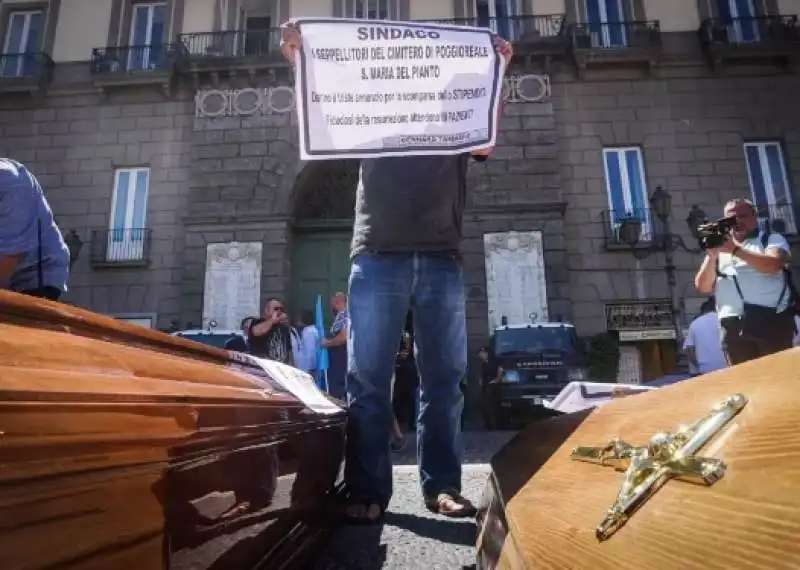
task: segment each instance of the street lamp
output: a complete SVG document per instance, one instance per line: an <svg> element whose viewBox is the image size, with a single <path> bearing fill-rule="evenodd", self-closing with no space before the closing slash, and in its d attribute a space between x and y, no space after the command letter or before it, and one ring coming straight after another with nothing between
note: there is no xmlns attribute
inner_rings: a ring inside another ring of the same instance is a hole
<svg viewBox="0 0 800 570"><path fill-rule="evenodd" d="M673 254L679 248L690 253L701 253L702 250L688 247L680 236L671 232L670 223L672 201L670 193L658 185L649 200L650 210L658 219L661 223L661 231L653 231L653 238L647 245L640 245L639 242L644 221L634 216L629 215L621 221L619 232L620 241L631 248L632 253L636 259L643 259L655 252L663 251L665 255L665 270L672 309L671 314L671 322L680 348L682 344L682 330L678 318L679 312L677 308L675 268ZM697 226L709 218L696 204L691 209L686 221L694 238L697 238Z"/></svg>
<svg viewBox="0 0 800 570"><path fill-rule="evenodd" d="M73 228L64 239L66 245L69 251L69 259L70 268L72 267L79 257L81 250L83 246L83 242L80 237Z"/></svg>

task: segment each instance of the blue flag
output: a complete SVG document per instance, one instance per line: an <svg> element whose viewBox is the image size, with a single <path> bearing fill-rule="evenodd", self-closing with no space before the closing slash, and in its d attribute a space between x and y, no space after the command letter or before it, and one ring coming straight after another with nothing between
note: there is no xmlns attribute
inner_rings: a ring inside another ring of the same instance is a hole
<svg viewBox="0 0 800 570"><path fill-rule="evenodd" d="M326 334L323 316L322 301L322 295L318 295L316 302L315 315L315 325L320 339L324 339ZM328 369L329 363L328 352L326 348L320 346L317 353L317 369L321 374Z"/></svg>

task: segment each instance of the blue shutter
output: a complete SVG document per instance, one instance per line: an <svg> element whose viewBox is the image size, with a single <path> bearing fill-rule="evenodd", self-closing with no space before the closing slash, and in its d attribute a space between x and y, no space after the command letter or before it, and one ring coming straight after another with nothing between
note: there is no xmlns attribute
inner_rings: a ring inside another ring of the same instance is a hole
<svg viewBox="0 0 800 570"><path fill-rule="evenodd" d="M754 202L757 206L762 207L767 206L768 202L759 150L759 145L747 145L745 151L751 179L751 188Z"/></svg>
<svg viewBox="0 0 800 570"><path fill-rule="evenodd" d="M148 171L141 170L136 173L136 179L135 183L132 222L131 235L132 240L140 242L143 238L143 230L145 226L146 207L148 183Z"/></svg>
<svg viewBox="0 0 800 570"><path fill-rule="evenodd" d="M731 11L730 9L729 0L718 0L717 3L718 13L718 17L722 22L727 23L731 23L732 19Z"/></svg>
<svg viewBox="0 0 800 570"><path fill-rule="evenodd" d="M603 0L586 0L586 7L587 23L591 34L597 34L600 39L597 41L602 41L601 37L602 33L602 23L599 2Z"/></svg>
<svg viewBox="0 0 800 570"><path fill-rule="evenodd" d="M611 206L611 219L613 223L619 223L627 216L629 212L625 204L621 174L620 153L617 151L606 151L605 155L607 175L607 183Z"/></svg>
<svg viewBox="0 0 800 570"><path fill-rule="evenodd" d="M605 2L606 14L606 27L608 31L608 41L610 46L620 46L625 45L624 15L620 12L620 8L618 0L602 0Z"/></svg>
<svg viewBox="0 0 800 570"><path fill-rule="evenodd" d="M774 199L776 204L791 203L789 189L786 184L785 178L785 174L781 158L781 149L778 143L769 143L765 145L765 153L767 157L768 168L772 182L772 187Z"/></svg>
<svg viewBox="0 0 800 570"><path fill-rule="evenodd" d="M640 152L637 150L627 150L625 155L631 202L632 214L644 223L648 222L645 204L646 200L646 192L642 185L642 173L640 157Z"/></svg>
<svg viewBox="0 0 800 570"><path fill-rule="evenodd" d="M122 242L124 238L129 186L130 184L130 172L120 172L117 178L117 186L115 190L115 206L112 218L111 231L112 229L112 240L115 242Z"/></svg>

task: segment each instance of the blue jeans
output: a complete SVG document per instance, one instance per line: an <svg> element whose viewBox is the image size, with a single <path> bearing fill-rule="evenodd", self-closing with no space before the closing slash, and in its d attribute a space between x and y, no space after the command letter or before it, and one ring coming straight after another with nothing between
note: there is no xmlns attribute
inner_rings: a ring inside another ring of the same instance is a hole
<svg viewBox="0 0 800 570"><path fill-rule="evenodd" d="M350 316L347 392L349 404L348 436L345 469L345 482L351 499L375 502L386 508L392 495L392 464L389 444L392 424L391 388L390 384L402 331L409 308L413 311L415 346L421 389L417 434L417 452L422 490L425 497L434 497L443 490L460 491L462 450L460 418L463 407L463 396L459 386L467 364L465 301L462 268L451 256L438 255L385 253L357 256L353 261L349 283L349 306Z"/></svg>

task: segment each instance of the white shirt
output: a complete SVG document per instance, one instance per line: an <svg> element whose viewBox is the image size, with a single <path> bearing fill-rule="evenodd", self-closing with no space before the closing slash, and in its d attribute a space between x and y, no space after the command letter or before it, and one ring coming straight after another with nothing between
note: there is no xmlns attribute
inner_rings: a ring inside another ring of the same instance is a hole
<svg viewBox="0 0 800 570"><path fill-rule="evenodd" d="M787 289L781 296L785 283L783 272L771 274L762 273L731 254L721 253L719 257L719 272L729 277L717 277L714 294L716 298L718 318L743 316L743 297L746 302L767 307L776 307L779 312L785 310L788 305L790 293ZM768 249L778 248L790 255L791 251L786 239L781 234L771 233L768 239L766 249L762 245L761 235L745 240L741 246L743 250L762 254ZM738 294L733 278L735 274L742 292L742 297ZM780 298L780 306L777 305Z"/></svg>
<svg viewBox="0 0 800 570"><path fill-rule="evenodd" d="M318 332L315 326L310 325L303 328L302 333L302 344L303 360L301 369L305 371L313 370L317 368L317 352L319 348L319 337Z"/></svg>
<svg viewBox="0 0 800 570"><path fill-rule="evenodd" d="M690 325L684 344L684 349L694 347L696 358L698 362L698 368L697 373L704 374L727 367L727 362L721 346L721 329L718 315L713 312L708 312L696 318Z"/></svg>

